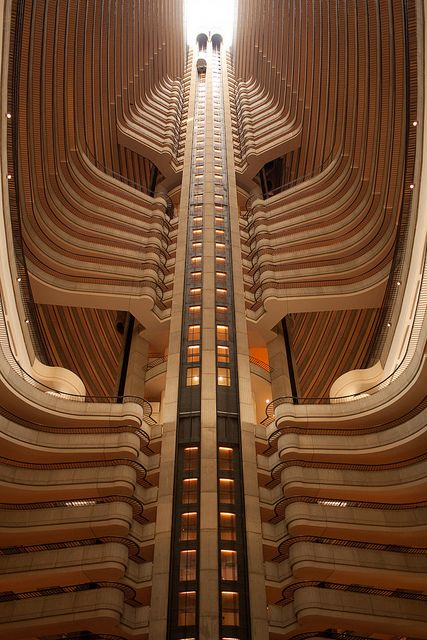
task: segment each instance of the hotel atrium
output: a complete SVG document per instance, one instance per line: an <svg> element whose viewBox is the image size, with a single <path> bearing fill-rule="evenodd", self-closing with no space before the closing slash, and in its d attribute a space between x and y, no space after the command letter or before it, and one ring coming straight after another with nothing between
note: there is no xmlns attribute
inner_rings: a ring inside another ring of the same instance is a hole
<svg viewBox="0 0 427 640"><path fill-rule="evenodd" d="M424 0L236 0L231 41L216 23L203 25L190 39L186 19L199 10L181 0L1 0L1 65L0 398L0 639L19 640L427 640L427 200L425 88L426 30Z"/></svg>

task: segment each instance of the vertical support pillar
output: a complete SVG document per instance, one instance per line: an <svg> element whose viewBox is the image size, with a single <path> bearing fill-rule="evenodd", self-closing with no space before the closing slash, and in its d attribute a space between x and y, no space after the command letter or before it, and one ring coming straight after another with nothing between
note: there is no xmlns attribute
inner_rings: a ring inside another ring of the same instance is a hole
<svg viewBox="0 0 427 640"><path fill-rule="evenodd" d="M280 322L274 329L276 336L267 344L270 367L272 367L271 376L272 398L277 398L283 396L292 396L292 391L289 368L288 360L282 326Z"/></svg>
<svg viewBox="0 0 427 640"><path fill-rule="evenodd" d="M226 53L222 50L223 70L224 120L225 135L228 142L226 146L229 194L230 227L232 242L232 261L234 292L234 306L238 373L242 472L244 489L244 498L247 564L250 614L250 639L255 640L265 640L268 636L267 609L263 555L262 536L256 454L254 437L256 422L252 397L247 326L243 278L242 256L240 238L239 214L234 161L234 149L231 142L233 138Z"/></svg>
<svg viewBox="0 0 427 640"><path fill-rule="evenodd" d="M141 326L136 323L133 332L131 345L127 369L127 373L124 394L126 396L144 396L144 390L146 369L148 358L148 352L149 344L141 335Z"/></svg>
<svg viewBox="0 0 427 640"><path fill-rule="evenodd" d="M201 393L201 468L200 521L200 613L200 640L208 640L219 637L218 586L217 479L217 469L216 452L217 448L216 401L216 357L215 334L215 241L214 218L213 137L212 68L211 46L209 42L205 53L207 61L206 82L206 118L205 141L204 185L203 202L204 209L203 224L203 296L202 341L203 347Z"/></svg>

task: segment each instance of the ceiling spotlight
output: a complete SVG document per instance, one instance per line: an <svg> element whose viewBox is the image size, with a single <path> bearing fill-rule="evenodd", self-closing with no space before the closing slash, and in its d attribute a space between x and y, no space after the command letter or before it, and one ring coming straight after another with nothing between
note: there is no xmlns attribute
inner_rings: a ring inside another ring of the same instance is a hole
<svg viewBox="0 0 427 640"><path fill-rule="evenodd" d="M271 401L268 399L266 399L265 402L267 404Z"/></svg>
<svg viewBox="0 0 427 640"><path fill-rule="evenodd" d="M414 122L412 123L415 128L418 124L418 121L414 120L416 121L412 121Z"/></svg>
<svg viewBox="0 0 427 640"><path fill-rule="evenodd" d="M411 190L414 189L415 184L414 186L414 184L410 184L410 187L409 187Z"/></svg>
<svg viewBox="0 0 427 640"><path fill-rule="evenodd" d="M30 320L29 322L29 319L25 319L25 323L28 324L29 324Z"/></svg>
<svg viewBox="0 0 427 640"><path fill-rule="evenodd" d="M11 119L12 115L9 111L6 115L7 118L10 119Z"/></svg>
<svg viewBox="0 0 427 640"><path fill-rule="evenodd" d="M387 327L391 327L391 323L389 321L387 324Z"/></svg>
<svg viewBox="0 0 427 640"><path fill-rule="evenodd" d="M18 282L21 282L22 280L21 276L20 278L19 276L17 279Z"/></svg>
<svg viewBox="0 0 427 640"><path fill-rule="evenodd" d="M11 174L7 174L7 179L10 180L12 179L12 175Z"/></svg>
<svg viewBox="0 0 427 640"><path fill-rule="evenodd" d="M401 285L401 281L397 281L397 286L400 286Z"/></svg>

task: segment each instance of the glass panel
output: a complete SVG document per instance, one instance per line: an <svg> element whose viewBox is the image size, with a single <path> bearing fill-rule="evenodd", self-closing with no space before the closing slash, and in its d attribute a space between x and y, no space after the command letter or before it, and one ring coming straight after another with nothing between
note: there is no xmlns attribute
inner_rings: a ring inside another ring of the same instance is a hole
<svg viewBox="0 0 427 640"><path fill-rule="evenodd" d="M200 381L199 377L200 373L199 367L191 367L187 369L186 376L186 385L189 386L195 386L199 385Z"/></svg>
<svg viewBox="0 0 427 640"><path fill-rule="evenodd" d="M220 536L221 540L236 541L236 515L232 513L220 512Z"/></svg>
<svg viewBox="0 0 427 640"><path fill-rule="evenodd" d="M186 447L183 451L183 461L184 473L194 472L198 470L198 447Z"/></svg>
<svg viewBox="0 0 427 640"><path fill-rule="evenodd" d="M180 562L179 581L185 581L196 580L196 550L185 550L180 552Z"/></svg>
<svg viewBox="0 0 427 640"><path fill-rule="evenodd" d="M187 361L188 363L195 362L199 362L200 358L200 347L199 345L195 345L193 346L189 346L187 349Z"/></svg>
<svg viewBox="0 0 427 640"><path fill-rule="evenodd" d="M232 550L221 550L221 580L236 581L237 579L237 552Z"/></svg>
<svg viewBox="0 0 427 640"><path fill-rule="evenodd" d="M197 539L197 512L187 512L182 514L181 515L180 541L193 540Z"/></svg>
<svg viewBox="0 0 427 640"><path fill-rule="evenodd" d="M224 341L228 341L228 326L226 325L217 325L217 340Z"/></svg>
<svg viewBox="0 0 427 640"><path fill-rule="evenodd" d="M191 341L196 340L200 340L200 325L190 325L188 328L188 340Z"/></svg>
<svg viewBox="0 0 427 640"><path fill-rule="evenodd" d="M222 624L226 625L239 626L239 597L237 592L232 592L224 591L221 592L222 618Z"/></svg>
<svg viewBox="0 0 427 640"><path fill-rule="evenodd" d="M217 347L217 361L220 363L227 363L230 361L229 348L230 347L219 345ZM217 310L219 309L217 306ZM229 371L228 368L227 371Z"/></svg>
<svg viewBox="0 0 427 640"><path fill-rule="evenodd" d="M198 499L198 478L187 478L183 480L182 487L182 504L196 504Z"/></svg>
<svg viewBox="0 0 427 640"><path fill-rule="evenodd" d="M219 471L231 471L233 468L233 449L229 447L219 447L218 451Z"/></svg>
<svg viewBox="0 0 427 640"><path fill-rule="evenodd" d="M234 504L234 480L227 478L219 478L219 488L220 490L219 495L219 499L220 503L227 504Z"/></svg>
<svg viewBox="0 0 427 640"><path fill-rule="evenodd" d="M222 367L218 367L218 385L221 386L230 386L231 384L231 374L230 369Z"/></svg>
<svg viewBox="0 0 427 640"><path fill-rule="evenodd" d="M188 591L186 592L180 592L178 595L178 626L190 626L196 623L196 591Z"/></svg>

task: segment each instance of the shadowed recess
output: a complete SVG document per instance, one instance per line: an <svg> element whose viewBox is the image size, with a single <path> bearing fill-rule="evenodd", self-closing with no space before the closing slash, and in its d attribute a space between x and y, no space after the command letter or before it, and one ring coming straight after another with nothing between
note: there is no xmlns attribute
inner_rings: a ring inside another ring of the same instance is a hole
<svg viewBox="0 0 427 640"><path fill-rule="evenodd" d="M84 382L88 395L105 395L110 396L116 394L120 361L123 343L123 336L117 331L116 324L117 311L82 308L64 307L52 305L38 305L41 332L46 343L51 364L69 369L78 375Z"/></svg>

